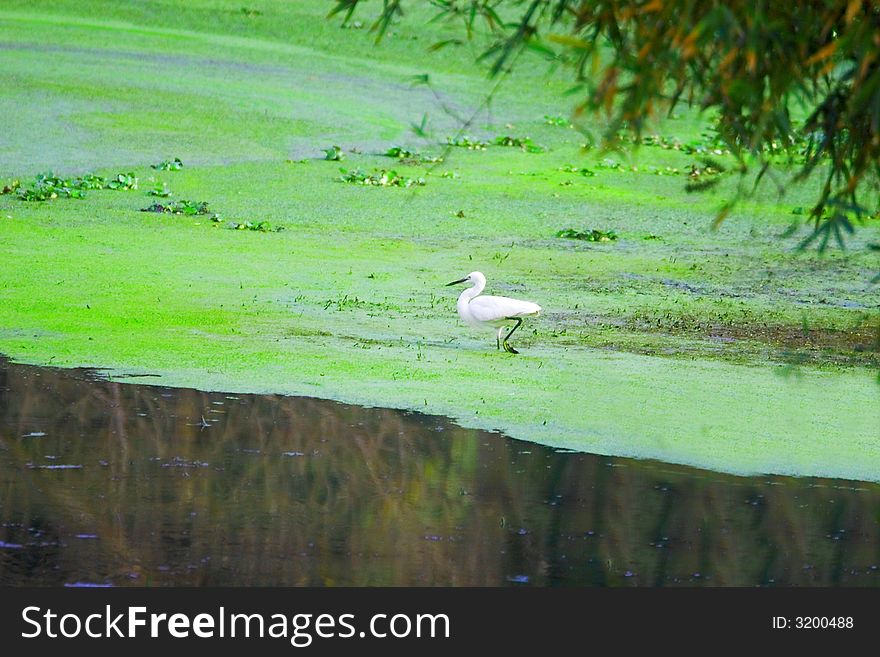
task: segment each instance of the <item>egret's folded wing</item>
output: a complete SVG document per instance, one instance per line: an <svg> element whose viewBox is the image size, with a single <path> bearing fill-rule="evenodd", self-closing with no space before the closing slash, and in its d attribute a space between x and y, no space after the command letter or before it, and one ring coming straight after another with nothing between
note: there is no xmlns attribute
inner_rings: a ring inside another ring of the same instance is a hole
<svg viewBox="0 0 880 657"><path fill-rule="evenodd" d="M479 296L470 301L469 308L473 317L482 322L490 322L510 318L523 317L537 314L541 310L540 306L531 302L503 297L490 296Z"/></svg>

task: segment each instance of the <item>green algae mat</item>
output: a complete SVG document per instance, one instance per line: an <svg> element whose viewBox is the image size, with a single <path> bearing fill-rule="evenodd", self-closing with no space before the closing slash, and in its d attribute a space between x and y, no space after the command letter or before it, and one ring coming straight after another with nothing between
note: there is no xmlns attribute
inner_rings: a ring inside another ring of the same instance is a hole
<svg viewBox="0 0 880 657"><path fill-rule="evenodd" d="M703 118L683 111L657 127L657 138L633 151L608 153L583 148L586 136L568 124L567 79L538 60L524 62L485 105L489 82L466 46L427 51L451 29L411 18L377 47L366 28L326 19L322 3L261 2L253 7L215 1L155 2L126 6L105 2L6 2L0 16L0 185L8 191L0 197L0 352L23 363L106 368L107 376L203 389L305 395L447 415L462 423L565 449L663 460L736 473L774 473L880 481L880 386L877 379L880 301L871 280L878 270L876 223L862 227L843 251L834 247L823 254L795 249L808 232L788 230L811 200L812 185L761 191L713 231L712 219L737 182L724 178L711 193L687 194L685 184L706 175L701 153L725 161ZM495 351L494 335L464 328L454 311L457 290L443 285L476 269L487 274L488 292L536 301L545 312L516 333L517 356Z"/></svg>

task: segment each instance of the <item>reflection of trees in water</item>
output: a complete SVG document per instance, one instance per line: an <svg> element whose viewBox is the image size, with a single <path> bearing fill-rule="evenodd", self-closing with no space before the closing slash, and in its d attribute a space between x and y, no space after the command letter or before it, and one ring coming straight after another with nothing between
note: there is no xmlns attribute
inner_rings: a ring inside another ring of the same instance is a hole
<svg viewBox="0 0 880 657"><path fill-rule="evenodd" d="M569 454L458 427L438 418L289 397L224 394L89 381L81 374L10 365L0 373L0 540L24 547L0 549L0 584L57 583L80 580L164 584L408 584L495 585L522 574L535 583L620 584L717 583L871 584L880 579L869 567L878 563L878 487L832 488L833 482L779 478L745 479L646 462ZM26 464L83 464L82 470L31 470ZM20 438L33 431L45 431L45 438Z"/></svg>

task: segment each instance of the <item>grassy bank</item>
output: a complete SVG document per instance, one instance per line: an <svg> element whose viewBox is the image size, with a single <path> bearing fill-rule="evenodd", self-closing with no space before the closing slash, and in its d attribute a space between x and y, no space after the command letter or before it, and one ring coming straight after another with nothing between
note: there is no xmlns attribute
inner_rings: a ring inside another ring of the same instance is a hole
<svg viewBox="0 0 880 657"><path fill-rule="evenodd" d="M301 394L450 415L467 425L501 430L520 438L571 449L653 458L739 473L768 472L880 480L877 289L868 285L878 259L863 247L878 237L877 225L864 227L848 252L794 252L805 231L779 238L810 199L811 188L792 189L781 201L771 189L739 207L718 232L710 231L712 217L737 181L727 178L710 194L687 194L684 189L699 153L644 145L636 154L583 152L581 133L544 118L566 113L565 78L548 76L542 63L528 62L500 88L490 111L477 111L489 85L465 48L425 53L445 28L426 36L401 28L377 49L364 29L343 30L315 3L259 3L250 14L227 2L141 3L135 8L97 3L11 3L0 17L0 104L11 125L0 141L0 176L23 183L49 168L62 175L135 173L138 190L87 190L84 197L26 203L12 194L0 197L0 352L25 362L113 368L113 377L154 372L167 384L213 389ZM491 291L538 301L547 313L518 334L521 356L495 353L493 337L467 331L454 316L455 291L442 285L477 268L487 274ZM475 141L528 137L542 152L492 144L485 149L441 148L459 124L441 104L460 116L478 116L469 132ZM388 169L426 184L405 188L342 183L340 169ZM712 150L701 119L685 113L657 128L663 136ZM150 205L183 199L209 202L210 214L190 216L139 212ZM596 243L555 237L564 229L614 231L617 240ZM445 161L434 163L381 155L395 144ZM177 156L185 163L178 172L148 166ZM346 153L342 162L326 161L322 150L336 144ZM266 221L268 232L229 228ZM435 91L409 81L429 73ZM427 114L427 137L411 131ZM167 199L146 194L156 187L173 192Z"/></svg>

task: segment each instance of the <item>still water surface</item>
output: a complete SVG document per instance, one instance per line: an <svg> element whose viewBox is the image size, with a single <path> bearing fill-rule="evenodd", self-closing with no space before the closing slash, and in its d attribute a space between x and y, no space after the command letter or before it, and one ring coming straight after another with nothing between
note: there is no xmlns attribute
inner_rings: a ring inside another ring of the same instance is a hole
<svg viewBox="0 0 880 657"><path fill-rule="evenodd" d="M556 451L496 434L460 428L443 418L294 397L214 393L98 380L91 372L30 367L0 360L0 585L571 585L596 586L733 585L880 585L880 485L844 481L774 477L742 478L660 463Z"/></svg>

